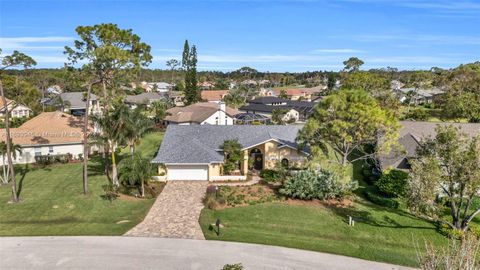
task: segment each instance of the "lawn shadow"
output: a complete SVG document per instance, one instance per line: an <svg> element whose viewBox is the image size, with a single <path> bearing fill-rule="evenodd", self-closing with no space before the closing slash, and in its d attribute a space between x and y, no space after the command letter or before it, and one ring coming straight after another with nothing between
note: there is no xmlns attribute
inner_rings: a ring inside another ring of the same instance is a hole
<svg viewBox="0 0 480 270"><path fill-rule="evenodd" d="M97 155L91 155L88 164L88 175L91 176L98 176L105 175L105 160L101 157L103 156L97 154Z"/></svg>
<svg viewBox="0 0 480 270"><path fill-rule="evenodd" d="M57 218L53 219L43 220L19 220L19 219L0 222L0 224L7 224L24 225L28 224L49 225L59 225L73 223L77 223L81 222L81 220L75 217L69 216L67 217Z"/></svg>
<svg viewBox="0 0 480 270"><path fill-rule="evenodd" d="M357 201L356 203L366 208L370 208L370 211L365 210L361 210L354 207L343 208L339 207L329 207L330 211L335 214L342 218L342 219L347 225L349 222L349 217L352 217L355 222L377 227L390 228L407 229L405 228L416 229L423 229L430 230L434 227L424 226L415 226L403 224L396 220L387 214L394 214L403 217L411 219L415 219L419 220L419 218L409 213L402 210L396 209L392 209L384 207L374 205L367 202ZM383 212L385 214L381 214L376 217L372 214L374 211ZM433 222L426 220L421 220L433 224Z"/></svg>

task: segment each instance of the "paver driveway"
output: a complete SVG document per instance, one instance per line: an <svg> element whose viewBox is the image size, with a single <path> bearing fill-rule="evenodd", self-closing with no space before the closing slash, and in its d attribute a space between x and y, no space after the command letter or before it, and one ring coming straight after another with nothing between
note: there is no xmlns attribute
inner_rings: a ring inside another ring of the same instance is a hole
<svg viewBox="0 0 480 270"><path fill-rule="evenodd" d="M144 220L125 234L127 236L164 237L171 238L204 239L204 237L198 221L203 205L202 200L205 194L208 183L205 181L169 181L155 202Z"/></svg>

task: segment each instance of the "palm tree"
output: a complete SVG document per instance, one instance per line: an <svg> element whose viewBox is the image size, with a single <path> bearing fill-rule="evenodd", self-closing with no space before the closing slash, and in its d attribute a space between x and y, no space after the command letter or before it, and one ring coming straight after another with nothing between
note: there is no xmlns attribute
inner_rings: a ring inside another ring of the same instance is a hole
<svg viewBox="0 0 480 270"><path fill-rule="evenodd" d="M120 180L122 183L126 183L130 185L139 185L140 193L141 193L141 197L145 197L145 182L148 186L148 182L151 178L152 174L152 167L150 161L147 159L145 159L138 153L134 155L132 160L128 159L123 159L119 164L121 174L120 175Z"/></svg>
<svg viewBox="0 0 480 270"><path fill-rule="evenodd" d="M9 181L9 168L8 164L9 163L5 164L5 161L7 153L7 147L6 143L2 141L1 143L0 141L0 155L2 156L2 160L3 164L2 165L3 173L3 177L0 177L2 182L2 183L7 184ZM16 159L17 155L17 151L20 155L22 153L22 149L20 145L15 144L11 144L11 148L12 152L11 152L13 159Z"/></svg>
<svg viewBox="0 0 480 270"><path fill-rule="evenodd" d="M169 104L166 102L161 101L157 101L152 103L151 102L150 109L153 114L153 118L154 118L156 123L161 123L165 118L168 114L167 109L169 108Z"/></svg>
<svg viewBox="0 0 480 270"><path fill-rule="evenodd" d="M92 118L93 122L97 125L100 130L92 136L95 141L102 142L104 147L105 147L110 151L111 159L111 177L112 183L115 187L119 187L117 168L115 153L118 147L125 143L126 139L125 136L128 124L128 118L129 108L122 103L115 103L110 109L105 111L103 115L93 115Z"/></svg>
<svg viewBox="0 0 480 270"><path fill-rule="evenodd" d="M141 108L137 108L134 110L129 112L128 115L126 127L125 132L125 137L130 148L132 159L135 151L135 146L140 140L143 135L147 132L153 128L153 124L151 120L146 116L142 112Z"/></svg>
<svg viewBox="0 0 480 270"><path fill-rule="evenodd" d="M223 99L227 106L237 109L245 104L246 100L245 96L238 90L236 91L230 91Z"/></svg>

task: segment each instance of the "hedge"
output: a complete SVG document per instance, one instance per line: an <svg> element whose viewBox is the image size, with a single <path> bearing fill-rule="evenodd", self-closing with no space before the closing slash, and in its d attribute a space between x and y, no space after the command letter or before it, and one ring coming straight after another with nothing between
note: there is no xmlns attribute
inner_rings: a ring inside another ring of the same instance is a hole
<svg viewBox="0 0 480 270"><path fill-rule="evenodd" d="M382 197L374 193L369 191L365 191L366 198L373 203L378 204L376 205L384 206L390 208L396 209L399 207L399 203L396 200L388 198Z"/></svg>

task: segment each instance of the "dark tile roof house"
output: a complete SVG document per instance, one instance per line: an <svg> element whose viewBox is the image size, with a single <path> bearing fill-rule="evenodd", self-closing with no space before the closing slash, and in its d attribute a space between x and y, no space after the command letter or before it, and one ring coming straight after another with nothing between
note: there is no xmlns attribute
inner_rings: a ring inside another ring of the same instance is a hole
<svg viewBox="0 0 480 270"><path fill-rule="evenodd" d="M295 140L298 132L302 127L301 125L280 126L270 125L263 125L241 126L237 125L227 126L197 125L184 126L180 125L167 126L168 127L157 155L151 163L172 164L200 164L223 163L224 155L219 146L226 140L230 140L237 139L244 149L259 145L268 141L274 140L285 146L297 148Z"/></svg>
<svg viewBox="0 0 480 270"><path fill-rule="evenodd" d="M299 112L301 121L307 119L311 114L316 103L312 102L304 101L295 101L274 97L269 96L267 97L259 97L248 101L248 104L240 108L241 111L251 113L255 113L272 114L273 110L278 109L286 109L288 110L293 109Z"/></svg>
<svg viewBox="0 0 480 270"><path fill-rule="evenodd" d="M127 95L124 101L124 102L128 104L143 105L148 105L152 103L157 101L166 100L166 96L162 94L157 92L146 92L138 95Z"/></svg>
<svg viewBox="0 0 480 270"><path fill-rule="evenodd" d="M408 161L408 159L416 157L416 149L424 139L435 136L436 132L435 130L438 125L453 125L459 128L462 132L471 137L480 134L480 124L472 123L442 123L414 121L401 121L401 126L398 143L402 147L393 150L387 155L382 155L377 158L382 171L389 168L407 170L410 168Z"/></svg>
<svg viewBox="0 0 480 270"><path fill-rule="evenodd" d="M68 103L68 107L72 110L85 110L86 108L86 101L84 92L64 92L66 93L62 93L59 95L61 99L64 103ZM98 99L97 95L91 94L91 98L90 96L91 101L97 101Z"/></svg>

